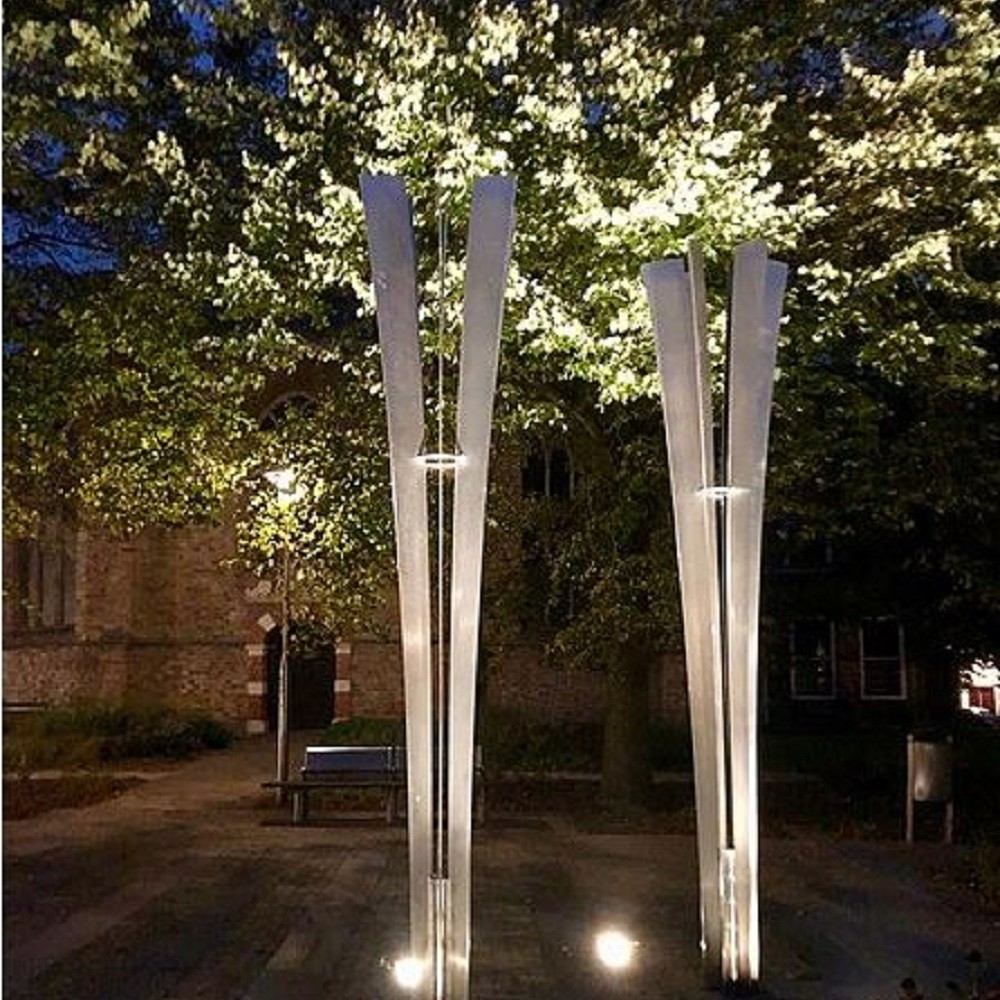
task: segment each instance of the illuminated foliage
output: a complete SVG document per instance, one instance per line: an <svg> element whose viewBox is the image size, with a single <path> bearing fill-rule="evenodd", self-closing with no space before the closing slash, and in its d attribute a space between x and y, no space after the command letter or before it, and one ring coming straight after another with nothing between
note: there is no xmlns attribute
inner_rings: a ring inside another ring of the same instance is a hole
<svg viewBox="0 0 1000 1000"><path fill-rule="evenodd" d="M633 639L667 623L656 593L641 598L657 617L612 613L628 589L615 553L634 544L589 522L631 530L631 514L607 509L660 476L652 344L638 270L645 260L679 253L691 235L707 246L716 306L731 246L761 236L794 267L782 344L769 497L773 510L856 540L887 531L914 560L933 559L937 599L996 607L996 572L959 537L968 518L996 553L997 440L998 40L994 13L986 0L956 0L929 11L914 3L721 4L714 0L664 5L505 4L288 4L270 0L24 3L5 20L5 185L10 224L29 237L9 246L5 417L7 518L21 524L54 499L124 529L217 516L234 495L244 497L270 447L249 406L270 378L315 363L328 372L331 395L375 405L350 407L357 437L343 436L324 402L301 437L329 515L341 523L322 543L357 555L379 548L387 499L375 455L382 439L368 262L356 181L361 170L401 173L414 193L428 353L437 349L436 211L461 233L473 176L506 171L519 175L518 225L505 328L499 409L504 431L570 438L593 497L554 571L593 580L591 640L621 618ZM462 250L451 242L446 283L445 354L451 356L457 334ZM250 502L243 537L268 537L259 503ZM588 629L581 617L565 641L583 649ZM359 458L356 481L342 476L351 448ZM643 437L644 474L636 471L635 436Z"/></svg>

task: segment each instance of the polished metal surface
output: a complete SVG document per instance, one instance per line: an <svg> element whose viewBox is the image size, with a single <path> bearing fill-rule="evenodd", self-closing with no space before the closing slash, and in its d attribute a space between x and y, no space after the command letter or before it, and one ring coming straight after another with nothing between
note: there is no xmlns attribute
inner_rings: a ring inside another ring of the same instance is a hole
<svg viewBox="0 0 1000 1000"><path fill-rule="evenodd" d="M723 550L725 581L726 664L731 772L732 845L735 849L735 879L737 931L736 980L754 983L760 976L759 910L758 719L758 668L761 542L768 439L778 331L787 270L785 265L768 261L766 244L755 242L740 245L734 254L727 381L725 484L740 491L725 500Z"/></svg>
<svg viewBox="0 0 1000 1000"><path fill-rule="evenodd" d="M727 824L724 788L722 665L719 581L717 571L717 527L714 504L704 492L714 486L714 462L710 383L702 316L696 319L692 303L705 301L699 254L694 251L689 272L680 259L649 263L642 271L654 321L674 511L678 569L681 586L695 783L702 936L701 945L706 969L719 969L722 955L722 911L720 859Z"/></svg>
<svg viewBox="0 0 1000 1000"><path fill-rule="evenodd" d="M411 954L426 969L431 968L433 927L431 885L433 841L432 774L433 744L430 575L426 466L419 460L424 434L424 408L415 275L415 255L410 201L401 182L396 177L363 175L360 183L366 217L376 300L387 413L397 561L406 718ZM426 976L421 985L420 997L431 997L432 976Z"/></svg>
<svg viewBox="0 0 1000 1000"><path fill-rule="evenodd" d="M469 227L457 411L457 439L454 453L420 454L424 428L421 366L417 324L414 254L409 201L398 178L362 177L362 194L368 223L387 404L396 525L410 774L411 946L428 974L420 986L422 996L463 1000L468 996L471 953L471 840L475 703L488 462L503 306L513 236L515 180L496 176L475 181ZM432 697L430 605L426 480L429 471L454 477L449 646L446 719L436 718ZM436 782L447 781L447 794L436 811L430 803ZM434 731L443 734L444 752L434 759ZM434 848L446 840L446 853Z"/></svg>
<svg viewBox="0 0 1000 1000"><path fill-rule="evenodd" d="M448 864L451 906L448 949L448 997L461 1000L468 995L471 942L471 841L475 704L488 463L503 306L514 227L515 180L503 177L480 178L474 186L469 228L457 416L457 449L463 460L454 473L450 647L448 806Z"/></svg>
<svg viewBox="0 0 1000 1000"><path fill-rule="evenodd" d="M679 258L651 263L642 270L654 323L671 480L683 613L695 772L703 951L708 980L755 985L760 975L758 879L759 851L757 713L761 535L768 435L778 329L786 278L786 266L768 260L766 245L755 242L738 246L734 259L721 468L716 472L710 374L707 362L703 260L696 243L690 246L687 269Z"/></svg>

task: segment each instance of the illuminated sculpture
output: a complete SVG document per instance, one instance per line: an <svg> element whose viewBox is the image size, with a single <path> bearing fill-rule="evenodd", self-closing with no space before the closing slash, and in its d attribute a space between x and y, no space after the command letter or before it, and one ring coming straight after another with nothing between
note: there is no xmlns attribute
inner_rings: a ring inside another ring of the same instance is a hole
<svg viewBox="0 0 1000 1000"><path fill-rule="evenodd" d="M474 185L469 228L455 454L424 452L424 409L411 203L402 182L393 176L362 176L361 187L369 237L387 406L398 566L407 734L411 954L406 963L408 985L425 998L463 1000L468 996L471 913L471 831L475 701L487 470L501 321L514 224L515 180L501 177L480 178ZM428 471L454 476L450 619L448 668L435 679L431 653L431 615L427 480Z"/></svg>
<svg viewBox="0 0 1000 1000"><path fill-rule="evenodd" d="M787 273L785 265L768 260L766 245L756 242L739 245L734 257L720 472L717 476L710 375L707 357L703 258L697 244L689 246L687 270L680 258L646 264L643 276L654 322L671 479L682 598L695 776L703 959L709 980L753 990L760 976L758 880L759 831L757 749L758 675L758 627L761 537L769 419L773 386L777 335Z"/></svg>

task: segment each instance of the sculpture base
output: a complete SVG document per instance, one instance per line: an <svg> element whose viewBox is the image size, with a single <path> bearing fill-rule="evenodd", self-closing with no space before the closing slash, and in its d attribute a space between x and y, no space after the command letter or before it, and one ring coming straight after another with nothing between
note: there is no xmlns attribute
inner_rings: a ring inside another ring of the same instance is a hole
<svg viewBox="0 0 1000 1000"><path fill-rule="evenodd" d="M737 981L724 984L719 991L721 995L727 997L746 997L753 996L760 997L765 996L759 982L745 981Z"/></svg>

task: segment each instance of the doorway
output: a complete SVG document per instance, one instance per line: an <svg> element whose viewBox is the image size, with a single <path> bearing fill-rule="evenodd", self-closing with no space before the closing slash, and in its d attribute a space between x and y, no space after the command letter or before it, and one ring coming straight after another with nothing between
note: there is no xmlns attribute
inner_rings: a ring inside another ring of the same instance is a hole
<svg viewBox="0 0 1000 1000"><path fill-rule="evenodd" d="M317 638L311 630L299 629L293 624L290 629L288 710L288 730L322 729L328 727L335 715L336 646L333 642ZM279 675L282 640L281 627L274 627L266 634L267 712L268 731L274 732L277 728Z"/></svg>

